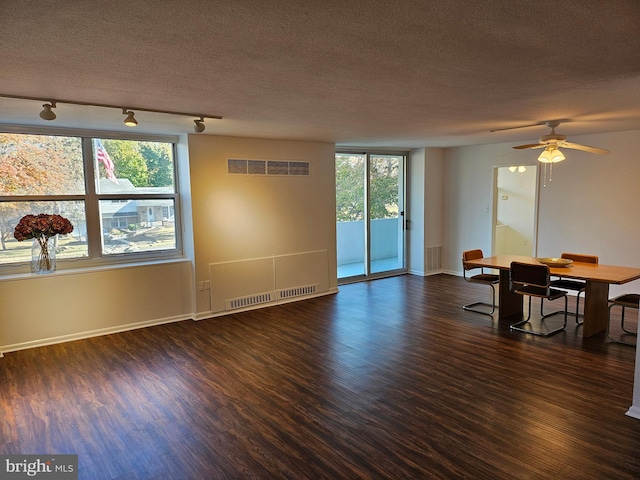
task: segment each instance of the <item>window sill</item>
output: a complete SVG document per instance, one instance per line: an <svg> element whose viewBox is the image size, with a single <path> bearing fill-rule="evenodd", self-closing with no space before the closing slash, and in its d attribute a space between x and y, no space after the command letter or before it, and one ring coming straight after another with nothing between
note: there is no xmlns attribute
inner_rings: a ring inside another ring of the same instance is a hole
<svg viewBox="0 0 640 480"><path fill-rule="evenodd" d="M93 264L94 265L77 268L62 268L58 269L54 272L45 274L35 274L30 272L8 273L0 272L0 282L42 278L49 278L67 275L80 275L104 271L144 267L156 265L164 265L176 263L191 262L190 258L184 257L177 257L173 258L168 258L132 262Z"/></svg>

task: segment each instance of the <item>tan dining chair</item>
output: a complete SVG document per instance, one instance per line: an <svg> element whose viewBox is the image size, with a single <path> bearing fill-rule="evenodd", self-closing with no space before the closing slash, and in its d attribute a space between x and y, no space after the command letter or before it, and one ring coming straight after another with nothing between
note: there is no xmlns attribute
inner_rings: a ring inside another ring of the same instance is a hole
<svg viewBox="0 0 640 480"><path fill-rule="evenodd" d="M555 276L551 282L551 287L568 291L576 292L576 299L575 320L578 327L584 323L579 319L584 316L579 312L580 295L586 291L586 281L564 278L561 276ZM560 258L572 260L576 262L598 264L599 259L597 255L567 253L562 253ZM544 299L541 299L540 314L544 316Z"/></svg>
<svg viewBox="0 0 640 480"><path fill-rule="evenodd" d="M485 257L481 249L468 250L463 252L462 256L463 276L467 282L487 285L491 288L492 294L492 302L490 303L480 301L464 305L462 309L486 315L492 316L496 309L496 302L495 285L499 283L499 275L489 273L485 273L484 268L470 265L467 262ZM479 308L477 307L490 307L490 310ZM474 274L473 271L480 272ZM471 272L469 275L467 272Z"/></svg>
<svg viewBox="0 0 640 480"><path fill-rule="evenodd" d="M637 326L635 332L625 329L625 312L627 308L632 308L640 311L640 294L624 294L609 300L609 317L607 325L607 337L611 342L634 346L636 345L636 341L632 342L627 342L623 340L626 336L637 337ZM624 333L620 339L615 339L610 336L611 313L614 307L621 307L621 328Z"/></svg>
<svg viewBox="0 0 640 480"><path fill-rule="evenodd" d="M529 297L528 306L528 316L522 320L510 325L510 329L538 336L548 337L564 330L567 324L568 306L567 291L551 288L551 279L550 270L547 265L540 265L517 262L512 262L510 266L510 277L509 288L512 293ZM531 319L531 311L532 297L553 301L564 297L564 310L560 310L541 316L541 323L544 324L544 320L552 316L560 314L564 314L564 324L560 327L546 331L540 330L536 331L531 328L524 327Z"/></svg>

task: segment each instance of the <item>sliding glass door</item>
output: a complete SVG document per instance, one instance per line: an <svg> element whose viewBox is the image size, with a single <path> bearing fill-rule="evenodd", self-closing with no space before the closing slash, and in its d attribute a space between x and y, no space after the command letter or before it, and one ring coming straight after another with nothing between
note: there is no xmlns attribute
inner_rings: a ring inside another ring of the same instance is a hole
<svg viewBox="0 0 640 480"><path fill-rule="evenodd" d="M342 281L355 281L372 277L401 273L406 270L404 254L405 250L404 193L405 153L339 152L336 155L336 199L338 278Z"/></svg>

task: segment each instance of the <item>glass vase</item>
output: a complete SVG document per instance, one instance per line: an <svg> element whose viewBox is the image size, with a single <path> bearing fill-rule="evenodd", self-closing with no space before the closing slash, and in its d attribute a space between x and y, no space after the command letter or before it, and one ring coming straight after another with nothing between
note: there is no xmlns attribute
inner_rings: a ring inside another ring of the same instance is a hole
<svg viewBox="0 0 640 480"><path fill-rule="evenodd" d="M31 269L32 273L43 274L54 272L56 268L56 247L55 236L47 238L41 237L33 239Z"/></svg>

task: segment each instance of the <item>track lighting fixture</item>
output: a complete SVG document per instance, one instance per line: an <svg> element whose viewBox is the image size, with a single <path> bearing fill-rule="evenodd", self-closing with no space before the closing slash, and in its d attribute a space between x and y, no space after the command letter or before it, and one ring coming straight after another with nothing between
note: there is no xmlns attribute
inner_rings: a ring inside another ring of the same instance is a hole
<svg viewBox="0 0 640 480"><path fill-rule="evenodd" d="M39 117L45 120L51 121L56 119L56 114L51 109L56 107L56 102L52 101L48 104L43 104L43 110L40 112Z"/></svg>
<svg viewBox="0 0 640 480"><path fill-rule="evenodd" d="M194 130L196 133L200 133L204 132L205 128L204 119L202 116L198 119L194 119Z"/></svg>
<svg viewBox="0 0 640 480"><path fill-rule="evenodd" d="M138 123L134 116L134 112L123 108L122 113L127 116L124 121L123 123L127 126L131 127L135 127L139 124Z"/></svg>
<svg viewBox="0 0 640 480"><path fill-rule="evenodd" d="M124 125L135 127L138 123L134 116L134 112L139 111L171 115L191 117L195 117L194 124L194 131L201 134L205 129L204 119L222 119L222 116L210 115L195 113L169 111L137 107L131 106L127 108L123 108L119 106L107 104L83 102L68 100L47 100L42 98L13 95L8 95L0 93L0 98L16 99L43 102L41 101L49 102L42 105L43 109L39 114L40 118L50 121L56 119L56 115L52 110L60 103L73 105L94 107L107 108L122 110L123 115L127 115L124 121Z"/></svg>

